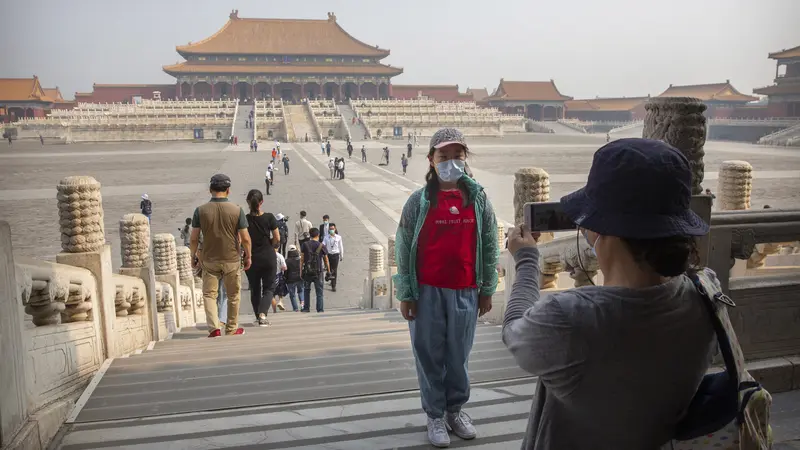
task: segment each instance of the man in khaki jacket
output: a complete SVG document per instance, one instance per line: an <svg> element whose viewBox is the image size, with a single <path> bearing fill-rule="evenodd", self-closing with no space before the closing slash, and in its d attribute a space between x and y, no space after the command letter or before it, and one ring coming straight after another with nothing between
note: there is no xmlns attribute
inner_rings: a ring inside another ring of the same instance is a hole
<svg viewBox="0 0 800 450"><path fill-rule="evenodd" d="M222 333L216 306L220 279L223 283L228 296L228 315L226 325L226 334L243 335L245 330L238 326L242 263L240 253L240 247L244 250L244 270L250 269L251 261L251 240L247 229L248 223L244 212L241 207L228 201L231 183L230 177L223 174L215 174L210 181L211 198L209 202L196 208L193 216L190 249L192 255L197 255L199 262L193 259L193 267L201 266L203 271L203 296L207 321L210 328L209 337L219 337ZM203 251L198 253L199 235L203 233Z"/></svg>

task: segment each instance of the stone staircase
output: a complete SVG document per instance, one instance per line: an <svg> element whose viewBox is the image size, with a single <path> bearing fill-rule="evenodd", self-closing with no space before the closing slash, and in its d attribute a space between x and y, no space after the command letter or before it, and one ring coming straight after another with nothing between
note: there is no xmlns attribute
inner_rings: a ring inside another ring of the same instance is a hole
<svg viewBox="0 0 800 450"><path fill-rule="evenodd" d="M351 139L356 140L362 140L365 136L370 137L367 128L356 120L355 124L353 124L353 118L357 116L352 108L349 104L340 104L338 107L344 121L349 128L351 135Z"/></svg>
<svg viewBox="0 0 800 450"><path fill-rule="evenodd" d="M320 142L320 136L316 131L308 111L305 105L284 105L285 114L289 119L288 123L293 130L296 141L300 142L305 141L305 136L308 135L309 141Z"/></svg>
<svg viewBox="0 0 800 450"><path fill-rule="evenodd" d="M250 112L254 110L254 105L248 105L238 104L237 109L233 135L238 138L239 147L243 145L249 148L249 144L254 138L254 130L252 127L248 128L246 126L246 121L248 121L250 117Z"/></svg>
<svg viewBox="0 0 800 450"><path fill-rule="evenodd" d="M407 323L396 311L341 309L320 314L282 313L269 316L273 326L264 329L245 322L246 335L209 339L204 326L184 328L169 340L156 343L154 349L112 362L56 449L137 447L210 449L215 448L408 448L426 445L425 417L420 407L417 379ZM531 405L535 380L522 371L502 343L499 326L478 324L470 362L472 397L467 409L479 429L481 439L469 442L454 441L456 447L502 442L501 448L518 448Z"/></svg>
<svg viewBox="0 0 800 450"><path fill-rule="evenodd" d="M771 145L796 146L800 146L800 123L797 123L796 125L783 129L762 137L758 140L758 144Z"/></svg>

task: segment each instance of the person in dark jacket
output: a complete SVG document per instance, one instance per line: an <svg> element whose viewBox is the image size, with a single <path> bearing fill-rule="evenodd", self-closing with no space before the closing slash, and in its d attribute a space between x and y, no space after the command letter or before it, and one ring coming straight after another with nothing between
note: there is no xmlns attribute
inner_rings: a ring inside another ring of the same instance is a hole
<svg viewBox="0 0 800 450"><path fill-rule="evenodd" d="M295 245L289 245L286 262L287 269L285 273L286 279L286 284L292 307L294 312L299 312L304 305L303 296L303 283L301 277L301 265L300 254Z"/></svg>
<svg viewBox="0 0 800 450"><path fill-rule="evenodd" d="M152 209L152 203L147 193L146 193L141 196L142 199L140 203L140 207L141 213L147 217L149 223L151 219Z"/></svg>
<svg viewBox="0 0 800 450"><path fill-rule="evenodd" d="M286 256L286 248L288 240L288 225L287 223L288 217L283 216L280 212L276 216L278 227L280 235L279 248L279 253Z"/></svg>

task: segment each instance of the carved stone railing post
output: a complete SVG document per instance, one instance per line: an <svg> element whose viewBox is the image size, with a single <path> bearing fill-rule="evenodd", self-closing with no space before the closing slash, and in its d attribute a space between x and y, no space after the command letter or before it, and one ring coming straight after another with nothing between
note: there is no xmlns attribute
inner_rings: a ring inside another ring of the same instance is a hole
<svg viewBox="0 0 800 450"><path fill-rule="evenodd" d="M26 374L26 365L28 357L27 347L23 335L24 320L21 304L17 301L18 295L10 227L7 222L0 221L0 327L2 334L0 341L0 390L0 447L6 448L27 419L28 413L28 380L31 374Z"/></svg>
<svg viewBox="0 0 800 450"><path fill-rule="evenodd" d="M745 210L750 209L750 205L752 188L752 166L746 161L723 161L719 170L717 193L718 210L722 211L741 210Z"/></svg>
<svg viewBox="0 0 800 450"><path fill-rule="evenodd" d="M179 273L180 283L184 286L188 287L190 291L189 299L186 305L184 305L184 309L191 310L194 323L198 321L196 305L196 296L193 270L191 266L191 258L190 249L185 246L177 246L176 251L177 265L177 269Z"/></svg>
<svg viewBox="0 0 800 450"><path fill-rule="evenodd" d="M175 240L173 235L169 233L161 233L153 236L153 258L155 275L156 281L166 283L171 287L172 313L174 317L175 327L180 328L189 325L184 319L182 309L180 294L180 280L177 268L177 260ZM162 291L162 301L167 300ZM171 329L172 332L176 331Z"/></svg>
<svg viewBox="0 0 800 450"><path fill-rule="evenodd" d="M119 222L120 239L122 266L119 270L120 274L139 278L143 280L147 293L136 293L140 301L132 304L128 311L132 314L146 314L150 323L153 340L161 340L167 336L161 336L159 329L157 287L151 252L151 240L150 223L146 216L134 213L124 215Z"/></svg>
<svg viewBox="0 0 800 450"><path fill-rule="evenodd" d="M362 306L366 308L391 309L387 278L384 263L384 247L379 244L372 244L369 249L369 274L365 281L362 297Z"/></svg>
<svg viewBox="0 0 800 450"><path fill-rule="evenodd" d="M390 297L390 308L399 308L399 303L396 299L396 293L393 281L392 276L397 273L397 268L395 254L395 235L388 236L387 251L387 261L388 271L387 275L388 293Z"/></svg>
<svg viewBox="0 0 800 450"><path fill-rule="evenodd" d="M549 175L544 169L532 167L530 168L521 168L515 173L514 192L514 214L515 226L524 223L524 204L530 202L548 202L550 199L550 188ZM544 264L541 268L541 289L548 289L556 286L558 278L558 274L561 270L554 266L549 264ZM552 233L543 233L539 239L539 243L545 243L550 241L554 238ZM513 261L511 261L512 266L510 270L513 270Z"/></svg>
<svg viewBox="0 0 800 450"><path fill-rule="evenodd" d="M707 107L699 99L687 97L662 98L653 98L645 104L646 114L642 138L661 140L675 147L685 155L689 161L692 174L692 194L696 195L702 192L701 186L704 176L704 146L706 138L706 119L703 113Z"/></svg>
<svg viewBox="0 0 800 450"><path fill-rule="evenodd" d="M117 349L115 328L116 314L116 287L113 281L111 250L105 241L103 221L104 217L100 183L90 176L71 176L61 180L57 186L57 196L61 230L62 252L56 256L57 263L86 268L93 274L96 281L98 297L92 310L98 312L99 328L101 332L105 357L115 357Z"/></svg>

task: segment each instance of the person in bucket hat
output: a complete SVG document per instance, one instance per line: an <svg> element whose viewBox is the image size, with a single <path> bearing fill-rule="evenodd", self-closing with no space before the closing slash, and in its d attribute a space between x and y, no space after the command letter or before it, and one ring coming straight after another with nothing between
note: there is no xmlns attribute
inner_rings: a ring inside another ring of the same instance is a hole
<svg viewBox="0 0 800 450"><path fill-rule="evenodd" d="M398 273L393 277L402 315L408 320L423 409L427 416L428 439L436 448L450 445L449 430L462 439L474 439L477 434L470 418L462 409L469 399L470 387L467 366L478 318L491 310L498 278L496 266L498 260L497 221L491 204L483 188L469 176L466 170L469 149L464 135L455 128L444 128L433 134L428 151L429 169L424 187L411 194L404 207L396 234L395 251Z"/></svg>
<svg viewBox="0 0 800 450"><path fill-rule="evenodd" d="M564 212L578 225L577 238L588 241L589 252L578 253L590 257L594 253L604 278L604 285L570 289L542 297L539 290L540 271L537 235L520 224L510 234L508 247L516 262L516 276L505 314L502 337L520 367L538 377L538 385L522 449L656 449L669 441L709 365L714 332L697 289L686 274L696 262L695 237L708 233L709 226L690 209L691 173L688 161L676 148L659 141L643 139L620 139L607 144L596 151L585 187L560 199Z"/></svg>

